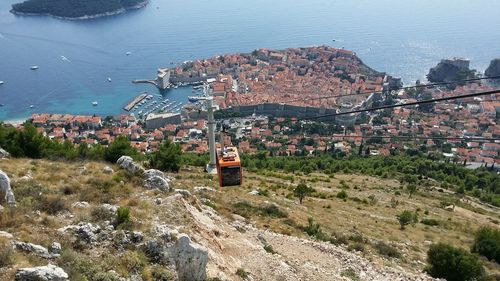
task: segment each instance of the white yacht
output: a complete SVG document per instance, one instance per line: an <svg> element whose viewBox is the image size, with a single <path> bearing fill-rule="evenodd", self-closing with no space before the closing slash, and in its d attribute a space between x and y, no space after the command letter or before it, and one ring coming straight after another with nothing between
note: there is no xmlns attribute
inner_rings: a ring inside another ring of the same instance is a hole
<svg viewBox="0 0 500 281"><path fill-rule="evenodd" d="M93 106L97 106L98 104L98 102L97 101L93 101L92 104Z"/></svg>
<svg viewBox="0 0 500 281"><path fill-rule="evenodd" d="M40 67L35 65L33 66L31 66L30 69L32 70L36 70Z"/></svg>

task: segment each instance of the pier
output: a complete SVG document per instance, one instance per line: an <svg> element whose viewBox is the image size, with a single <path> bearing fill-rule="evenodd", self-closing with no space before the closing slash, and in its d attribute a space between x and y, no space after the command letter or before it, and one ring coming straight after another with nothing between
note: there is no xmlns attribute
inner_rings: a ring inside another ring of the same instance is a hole
<svg viewBox="0 0 500 281"><path fill-rule="evenodd" d="M124 110L129 111L136 105L142 101L147 97L147 93L145 92L136 97L129 103L124 107Z"/></svg>

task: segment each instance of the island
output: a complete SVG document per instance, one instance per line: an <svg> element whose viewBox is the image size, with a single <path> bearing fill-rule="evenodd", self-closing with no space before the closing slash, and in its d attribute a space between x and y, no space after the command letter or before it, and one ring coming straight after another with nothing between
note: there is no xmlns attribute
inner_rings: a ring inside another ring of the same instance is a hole
<svg viewBox="0 0 500 281"><path fill-rule="evenodd" d="M148 0L110 0L106 1L96 0L28 0L23 2L12 5L12 9L11 12L17 15L46 15L64 19L88 19L119 14L124 12L127 10L143 8L148 2Z"/></svg>

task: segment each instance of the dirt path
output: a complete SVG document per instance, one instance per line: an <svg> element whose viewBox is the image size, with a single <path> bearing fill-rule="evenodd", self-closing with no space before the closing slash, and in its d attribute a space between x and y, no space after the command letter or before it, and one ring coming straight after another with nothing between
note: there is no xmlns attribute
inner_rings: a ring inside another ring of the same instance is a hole
<svg viewBox="0 0 500 281"><path fill-rule="evenodd" d="M250 274L247 280L276 280L281 281L294 280L352 280L341 275L349 268L361 280L379 281L415 280L435 280L421 273L410 273L397 269L385 267L372 263L360 256L328 243L321 243L275 233L258 229L244 222L242 218L237 217L234 221L221 217L213 210L207 207L195 207L184 201L187 212L193 217L196 226L191 234L193 240L209 249L208 277L217 277L223 280L239 280L235 273L241 267ZM271 245L277 254L271 254L264 250L264 243Z"/></svg>

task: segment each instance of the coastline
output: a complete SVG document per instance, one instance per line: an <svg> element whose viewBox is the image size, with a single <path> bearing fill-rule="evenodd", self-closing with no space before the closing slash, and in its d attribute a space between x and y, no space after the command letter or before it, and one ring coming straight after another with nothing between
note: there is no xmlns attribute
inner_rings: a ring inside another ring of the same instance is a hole
<svg viewBox="0 0 500 281"><path fill-rule="evenodd" d="M12 9L9 11L13 14L17 16L47 16L58 19L65 20L72 20L76 21L83 20L88 20L111 16L122 14L130 10L137 10L142 8L148 5L149 0L145 0L133 6L125 8L121 8L117 10L108 12L91 15L87 15L76 17L66 17L58 16L48 13L29 13L19 12Z"/></svg>
<svg viewBox="0 0 500 281"><path fill-rule="evenodd" d="M27 121L28 120L28 116L27 118L23 118L8 120L0 120L0 122L3 122L5 124L9 124L13 126L17 127L21 125Z"/></svg>

